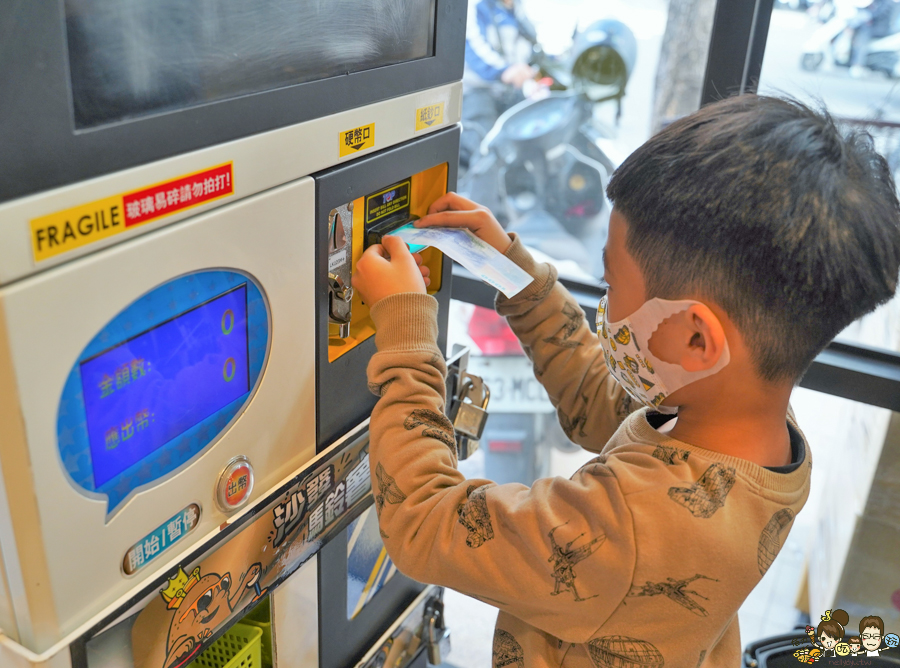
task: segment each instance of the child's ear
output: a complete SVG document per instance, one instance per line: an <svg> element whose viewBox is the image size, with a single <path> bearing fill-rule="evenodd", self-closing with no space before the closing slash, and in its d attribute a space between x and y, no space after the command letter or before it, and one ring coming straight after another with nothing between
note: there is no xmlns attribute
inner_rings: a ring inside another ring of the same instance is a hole
<svg viewBox="0 0 900 668"><path fill-rule="evenodd" d="M688 371L702 371L713 367L719 360L724 351L726 338L723 327L717 316L706 306L702 304L694 304L685 313L685 325L688 329L689 337L689 343L679 363Z"/></svg>

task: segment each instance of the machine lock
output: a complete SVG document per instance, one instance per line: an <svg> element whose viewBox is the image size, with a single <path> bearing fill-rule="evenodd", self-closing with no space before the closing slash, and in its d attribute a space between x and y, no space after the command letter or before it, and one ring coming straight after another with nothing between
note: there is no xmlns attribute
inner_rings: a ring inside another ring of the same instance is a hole
<svg viewBox="0 0 900 668"><path fill-rule="evenodd" d="M351 275L353 202L332 209L328 219L328 268L327 281L330 321L339 327L338 337L347 338L350 334L350 324L352 320L352 305L353 290L350 285Z"/></svg>
<svg viewBox="0 0 900 668"><path fill-rule="evenodd" d="M451 641L450 630L445 627L443 615L444 605L442 601L436 598L427 603L424 614L424 627L423 631L427 645L427 658L430 665L437 666L441 664L451 652Z"/></svg>
<svg viewBox="0 0 900 668"><path fill-rule="evenodd" d="M456 434L458 455L459 459L466 459L478 449L478 442L483 433L488 416L487 408L490 398L490 390L486 383L479 377L463 372L459 391L451 403L450 415Z"/></svg>
<svg viewBox="0 0 900 668"><path fill-rule="evenodd" d="M345 283L339 275L329 272L328 277L329 299L329 315L332 321L340 325L339 338L344 338L348 337L350 332L351 312L351 305L353 294L353 288Z"/></svg>

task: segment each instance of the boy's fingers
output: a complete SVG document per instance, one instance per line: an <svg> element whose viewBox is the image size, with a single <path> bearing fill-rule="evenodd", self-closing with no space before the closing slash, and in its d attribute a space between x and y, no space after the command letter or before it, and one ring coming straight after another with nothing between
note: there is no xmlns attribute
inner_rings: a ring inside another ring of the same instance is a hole
<svg viewBox="0 0 900 668"><path fill-rule="evenodd" d="M420 253L417 252L412 254L412 256L415 260L417 265L421 266L424 260L423 259Z"/></svg>
<svg viewBox="0 0 900 668"><path fill-rule="evenodd" d="M399 237L389 235L382 238L382 244L389 255L392 261L399 260L405 261L406 258L413 259L406 242Z"/></svg>
<svg viewBox="0 0 900 668"><path fill-rule="evenodd" d="M381 244L375 244L366 249L360 259L360 262L376 262L380 259L388 260L389 258L388 253Z"/></svg>
<svg viewBox="0 0 900 668"><path fill-rule="evenodd" d="M428 211L429 214L447 210L474 210L480 208L480 205L466 198L461 196L454 192L449 192L440 197L431 204Z"/></svg>
<svg viewBox="0 0 900 668"><path fill-rule="evenodd" d="M482 219L486 213L482 210L447 210L428 215L415 222L416 227L440 226L445 227L467 228L473 230L480 228L486 222Z"/></svg>

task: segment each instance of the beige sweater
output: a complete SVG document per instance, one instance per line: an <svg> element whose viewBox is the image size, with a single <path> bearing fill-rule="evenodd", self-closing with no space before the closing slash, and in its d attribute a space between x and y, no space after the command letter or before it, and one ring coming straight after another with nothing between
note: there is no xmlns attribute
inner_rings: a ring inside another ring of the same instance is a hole
<svg viewBox="0 0 900 668"><path fill-rule="evenodd" d="M452 424L443 414L445 363L437 344L436 301L427 295L401 294L384 299L372 308L378 351L368 366L370 389L381 397L372 415L370 457L376 501L385 546L399 569L417 580L451 587L499 608L493 651L493 667L639 668L737 666L741 660L737 610L771 564L808 495L811 455L796 425L788 419L798 466L787 474L674 440L653 428L660 415L637 410L607 372L597 339L575 301L558 282L553 267L535 263L517 239L506 254L536 279L522 294L496 304L520 339L571 440L600 455L567 478L538 479L532 487L465 478L457 471Z"/></svg>

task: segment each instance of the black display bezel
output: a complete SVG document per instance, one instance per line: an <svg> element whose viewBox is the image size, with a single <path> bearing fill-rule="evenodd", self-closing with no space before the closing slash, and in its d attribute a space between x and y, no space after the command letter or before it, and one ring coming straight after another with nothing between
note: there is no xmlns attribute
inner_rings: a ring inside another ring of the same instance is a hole
<svg viewBox="0 0 900 668"><path fill-rule="evenodd" d="M0 147L0 202L283 127L461 80L465 42L466 3L460 0L437 0L435 10L434 56L403 63L295 85L79 131L75 130L70 88L64 2L0 2L0 100Z"/></svg>

